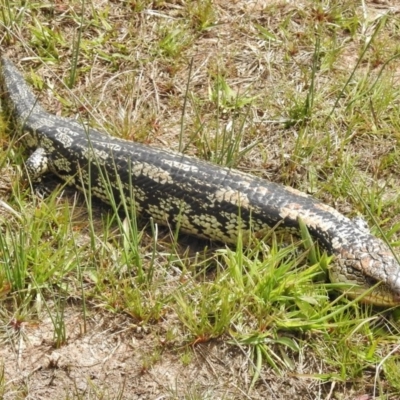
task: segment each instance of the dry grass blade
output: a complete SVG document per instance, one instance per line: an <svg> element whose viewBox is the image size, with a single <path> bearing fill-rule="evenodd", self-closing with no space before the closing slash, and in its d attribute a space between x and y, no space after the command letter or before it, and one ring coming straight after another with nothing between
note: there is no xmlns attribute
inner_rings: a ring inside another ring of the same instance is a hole
<svg viewBox="0 0 400 400"><path fill-rule="evenodd" d="M90 190L81 195L61 187L46 199L35 198L22 174L9 174L8 170L21 171L27 152L5 118L0 123L2 178L0 182L0 343L0 398L117 399L162 398L175 399L281 399L378 398L394 400L400 398L398 311L372 309L337 293L338 286L325 282L330 260L314 248L305 229L301 239L284 236L274 229L263 241L253 238L233 249L180 235L178 231L142 219L127 202L106 207L93 201ZM244 1L113 1L89 0L51 3L7 1L0 3L0 52L16 62L46 108L54 114L69 117L118 137L175 150L231 166L312 194L350 217L362 214L376 236L385 236L396 251L400 243L399 171L400 89L399 7L395 1Z"/></svg>

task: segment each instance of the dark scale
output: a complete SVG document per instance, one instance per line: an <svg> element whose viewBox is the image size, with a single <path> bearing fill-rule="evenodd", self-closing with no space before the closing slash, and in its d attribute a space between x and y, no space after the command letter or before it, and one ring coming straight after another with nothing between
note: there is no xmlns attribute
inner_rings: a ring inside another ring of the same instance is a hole
<svg viewBox="0 0 400 400"><path fill-rule="evenodd" d="M350 295L357 296L377 281L382 281L381 285L372 291L364 300L378 305L398 305L400 301L400 266L387 245L332 208L298 191L237 171L207 163L181 154L114 138L91 129L86 129L75 121L56 117L44 111L20 74L9 60L2 58L1 81L3 97L21 133L30 131L34 140L29 140L28 145L36 150L27 162L31 175L35 178L47 170L80 189L91 189L92 193L104 201L108 201L110 191L117 199L122 188L126 197L134 196L138 211L164 224L182 223L187 232L214 240L236 241L237 229L273 227L279 224L291 231L299 229L299 219L306 225L311 235L321 243L335 259L330 272L332 281L355 283L360 286L351 291Z"/></svg>

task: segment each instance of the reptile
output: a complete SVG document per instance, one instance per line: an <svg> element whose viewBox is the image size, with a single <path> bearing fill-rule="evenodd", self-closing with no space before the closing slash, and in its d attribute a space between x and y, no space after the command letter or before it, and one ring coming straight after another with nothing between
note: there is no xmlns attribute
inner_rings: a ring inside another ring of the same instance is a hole
<svg viewBox="0 0 400 400"><path fill-rule="evenodd" d="M388 245L333 208L305 193L237 170L212 164L180 153L117 138L83 126L74 120L53 115L44 110L18 70L8 58L2 56L0 76L1 97L12 118L15 127L32 153L26 162L26 169L31 179L39 179L45 173L54 174L79 190L90 190L92 195L108 203L113 196L119 202L123 196L128 204L133 205L139 215L153 218L156 223L178 226L181 232L229 244L237 242L239 233L244 237L251 234L262 239L272 227L279 225L292 233L299 233L300 225L304 224L311 235L333 260L329 268L330 281L350 283L349 296L355 298L367 292L362 301L382 306L396 306L400 304L400 265Z"/></svg>

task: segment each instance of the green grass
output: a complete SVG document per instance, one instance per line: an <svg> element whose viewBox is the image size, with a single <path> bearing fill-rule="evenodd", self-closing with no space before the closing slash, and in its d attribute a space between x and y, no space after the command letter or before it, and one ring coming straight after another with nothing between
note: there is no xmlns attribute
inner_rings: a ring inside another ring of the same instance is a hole
<svg viewBox="0 0 400 400"><path fill-rule="evenodd" d="M62 187L45 199L36 198L23 174L25 150L4 116L0 126L2 176L0 198L12 211L0 208L0 336L1 344L0 395L21 398L38 395L35 382L45 382L30 366L25 344L41 355L35 335L45 338L47 355L69 355L88 338L117 339L114 350L85 364L87 354L54 368L74 376L74 385L66 378L55 378L53 398L129 398L140 388L157 387L157 393L172 398L295 398L288 385L303 399L353 398L367 394L383 400L399 398L398 311L374 308L345 297L346 285L328 283L329 259L315 248L304 230L298 239L273 230L265 239L241 238L235 248L199 241L139 217L128 200L119 205L111 196L109 208L92 202L90 190L76 199L73 194L62 196ZM396 248L399 244L399 98L399 22L397 14L384 14L367 1L306 2L305 7L270 1L262 10L241 3L138 1L105 3L88 0L50 5L6 1L0 5L1 51L17 62L49 111L75 118L117 136L156 146L179 150L219 164L234 167L311 193L350 217L363 215L375 235L386 238ZM94 367L103 362L110 373L121 368L131 379L108 377ZM93 339L90 343L93 355L103 347ZM25 380L18 380L20 368L31 373ZM79 363L92 366L75 376ZM123 345L125 357L112 365ZM142 396L156 396L149 391Z"/></svg>

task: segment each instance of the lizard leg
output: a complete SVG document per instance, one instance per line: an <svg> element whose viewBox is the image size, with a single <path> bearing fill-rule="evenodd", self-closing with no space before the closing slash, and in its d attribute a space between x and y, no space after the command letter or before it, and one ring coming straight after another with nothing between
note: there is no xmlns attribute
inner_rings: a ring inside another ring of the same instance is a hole
<svg viewBox="0 0 400 400"><path fill-rule="evenodd" d="M27 172L29 177L32 181L38 181L42 175L46 173L49 169L49 160L47 155L45 149L39 147L34 151L25 163Z"/></svg>

